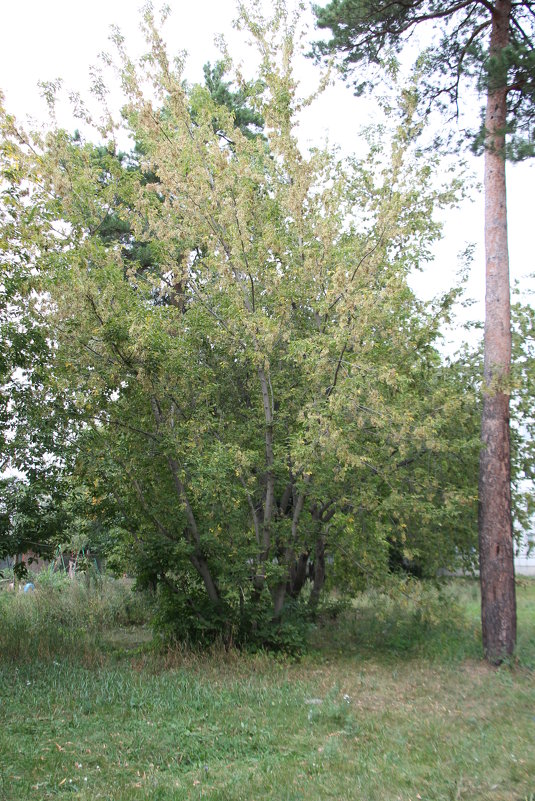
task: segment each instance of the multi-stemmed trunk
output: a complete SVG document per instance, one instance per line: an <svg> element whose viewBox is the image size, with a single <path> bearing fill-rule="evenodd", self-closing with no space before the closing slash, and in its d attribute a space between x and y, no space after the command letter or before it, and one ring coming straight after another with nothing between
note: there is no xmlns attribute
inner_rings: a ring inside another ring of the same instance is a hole
<svg viewBox="0 0 535 801"><path fill-rule="evenodd" d="M516 639L516 611L510 481L509 381L511 354L510 303L505 168L505 137L507 88L497 79L495 87L491 76L488 92L486 116L485 188L486 303L485 310L483 405L479 481L479 539L482 629L484 652L489 661L497 663L513 653ZM492 58L507 46L512 0L497 0L493 16L490 48Z"/></svg>

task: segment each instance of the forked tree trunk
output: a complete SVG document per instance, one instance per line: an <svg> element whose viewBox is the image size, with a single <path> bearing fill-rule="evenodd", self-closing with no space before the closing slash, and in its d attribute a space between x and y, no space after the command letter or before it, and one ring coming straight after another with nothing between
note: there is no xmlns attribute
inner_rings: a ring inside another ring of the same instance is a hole
<svg viewBox="0 0 535 801"><path fill-rule="evenodd" d="M485 168L485 218L486 294L484 348L484 377L480 467L479 472L479 542L482 628L483 643L486 659L497 664L513 653L516 640L516 607L511 507L509 410L509 379L511 356L510 302L505 173L505 135L507 87L492 87L492 77L487 98ZM507 45L512 0L496 0L491 33L490 54L496 54Z"/></svg>
<svg viewBox="0 0 535 801"><path fill-rule="evenodd" d="M307 572L309 555L308 551L301 553L294 561L290 568L289 594L291 598L296 599L298 598L305 584L307 577Z"/></svg>

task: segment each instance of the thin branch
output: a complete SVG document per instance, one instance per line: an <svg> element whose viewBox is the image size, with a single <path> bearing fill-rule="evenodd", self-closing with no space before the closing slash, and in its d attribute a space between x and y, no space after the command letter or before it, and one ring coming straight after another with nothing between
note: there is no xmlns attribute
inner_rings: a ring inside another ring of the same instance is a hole
<svg viewBox="0 0 535 801"><path fill-rule="evenodd" d="M252 312L255 312L255 299L254 284L250 269L247 255L238 215L235 196L231 194L232 199L235 219L237 227L243 256L247 272L251 286L251 296Z"/></svg>
<svg viewBox="0 0 535 801"><path fill-rule="evenodd" d="M117 355L124 365L133 370L133 365L131 361L121 353L120 349L114 343L110 343L113 352ZM86 298L89 302L97 319L103 328L105 324L102 317L98 311L96 304L93 298L89 292L86 294Z"/></svg>
<svg viewBox="0 0 535 801"><path fill-rule="evenodd" d="M270 402L269 387L265 372L263 368L259 367L257 372L260 380L265 422L265 443L266 465L266 490L264 510L263 535L264 558L266 558L269 551L270 543L270 526L274 503L275 478L274 471L273 426L273 411Z"/></svg>
<svg viewBox="0 0 535 801"><path fill-rule="evenodd" d="M426 14L417 14L405 22L396 24L388 24L387 18L381 20L381 31L382 36L398 36L407 32L418 25L423 22L444 18L451 17L459 11L473 6L473 0L464 0L442 10ZM359 43L361 46L377 42L377 36L372 27L373 14L375 13L375 7L372 3L371 7L372 11L369 17L370 23L368 27L370 33L362 38ZM492 14L494 14L494 6L487 0L476 0L479 4L484 6ZM348 50L353 50L356 42L352 41L343 49ZM388 8L388 4L382 8L383 14ZM397 2L389 5L399 7L399 3ZM363 28L366 20L362 20L362 26ZM330 27L328 24L323 27Z"/></svg>
<svg viewBox="0 0 535 801"><path fill-rule="evenodd" d="M517 28L525 42L532 47L533 38L526 34L522 27L517 19L513 16L511 19L512 24Z"/></svg>
<svg viewBox="0 0 535 801"><path fill-rule="evenodd" d="M358 271L366 259L370 256L382 245L383 242L384 228L374 245L367 251L363 255L355 267L348 282L348 285L352 283ZM341 292L329 306L324 318L324 331L325 329L325 325L330 311L334 308L347 292L347 289Z"/></svg>
<svg viewBox="0 0 535 801"><path fill-rule="evenodd" d="M198 300L201 304L208 312L212 316L218 321L224 330L244 348L248 347L245 342L227 326L225 322L203 299L202 294L197 288L194 281L191 278L190 285Z"/></svg>
<svg viewBox="0 0 535 801"><path fill-rule="evenodd" d="M144 494L141 484L137 479L130 477L131 479L143 509L146 515L162 535L168 540L172 542L176 542L176 539L156 517L151 511ZM122 468L126 470L124 464Z"/></svg>
<svg viewBox="0 0 535 801"><path fill-rule="evenodd" d="M326 392L326 396L329 397L335 389L341 365L342 365L343 357L346 351L348 344L347 340L344 345L337 364L333 381L332 385L328 387Z"/></svg>
<svg viewBox="0 0 535 801"><path fill-rule="evenodd" d="M297 532L299 520L303 509L307 493L307 489L312 477L311 474L307 474L304 479L304 483L305 487L299 495L294 508L292 519L292 528L291 533L293 542L297 541Z"/></svg>

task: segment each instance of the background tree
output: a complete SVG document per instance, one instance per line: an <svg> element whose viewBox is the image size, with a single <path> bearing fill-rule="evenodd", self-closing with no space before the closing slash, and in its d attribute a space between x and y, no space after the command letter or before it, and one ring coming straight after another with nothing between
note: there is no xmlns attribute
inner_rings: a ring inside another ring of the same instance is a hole
<svg viewBox="0 0 535 801"><path fill-rule="evenodd" d="M61 507L63 495L58 486L59 465L52 457L58 441L64 441L50 391L49 373L54 357L47 324L37 312L38 300L35 267L38 256L47 247L51 218L47 200L39 188L39 168L21 149L12 118L4 111L0 97L2 134L0 154L0 340L2 344L0 362L0 558L20 556L29 552L35 555L50 557L61 537L63 518ZM20 576L25 569L25 560L15 563Z"/></svg>
<svg viewBox="0 0 535 801"><path fill-rule="evenodd" d="M484 347L485 357L479 481L479 537L483 640L485 652L490 661L497 662L514 651L516 636L516 621L511 504L509 414L511 346L505 174L505 156L517 159L532 155L534 150L533 123L535 112L535 3L506 0L463 0L459 2L439 3L432 0L416 0L409 2L369 2L365 0L334 0L323 8L315 7L318 27L331 29L332 39L317 44L317 54L340 53L346 70L364 63L378 66L390 51L399 52L412 29L424 23L432 23L441 30L426 58L426 79L422 84L422 91L428 102L450 100L456 109L461 86L468 81L486 96L486 111L482 129L474 144L485 148L485 209L486 305ZM366 83L358 76L356 86L360 92Z"/></svg>
<svg viewBox="0 0 535 801"><path fill-rule="evenodd" d="M15 573L19 579L26 572L28 564L32 562L36 556L52 559L57 546L65 540L65 531L66 515L62 507L62 497L57 487L53 493L49 492L49 486L40 482L9 478L0 480L0 558L29 556L25 558L17 558L15 562Z"/></svg>
<svg viewBox="0 0 535 801"><path fill-rule="evenodd" d="M50 356L45 328L33 313L32 292L34 281L32 270L39 247L43 245L43 197L37 191L31 196L30 188L36 176L13 136L13 120L5 111L0 96L0 119L2 123L2 137L0 149L0 337L2 344L0 359L0 430L1 444L0 471L11 465L9 458L15 431L25 403L32 370L37 381L42 378L43 368ZM37 446L32 449L31 436L27 431L26 442L27 448L26 459L29 470L36 469L40 458Z"/></svg>
<svg viewBox="0 0 535 801"><path fill-rule="evenodd" d="M518 301L512 306L513 334L513 369L512 430L513 496L515 507L515 521L524 532L532 533L534 508L532 486L535 479L534 463L535 451L535 312L529 296Z"/></svg>

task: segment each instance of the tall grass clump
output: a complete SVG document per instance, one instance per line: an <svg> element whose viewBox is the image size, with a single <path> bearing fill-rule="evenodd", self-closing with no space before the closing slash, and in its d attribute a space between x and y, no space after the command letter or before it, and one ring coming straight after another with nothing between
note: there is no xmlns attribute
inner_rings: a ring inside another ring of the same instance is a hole
<svg viewBox="0 0 535 801"><path fill-rule="evenodd" d="M90 661L97 659L101 649L103 633L112 628L145 622L147 615L146 600L135 592L124 582L105 577L82 576L70 578L63 574L45 571L35 578L35 590L30 592L0 592L0 659L13 661L38 659L79 658Z"/></svg>

